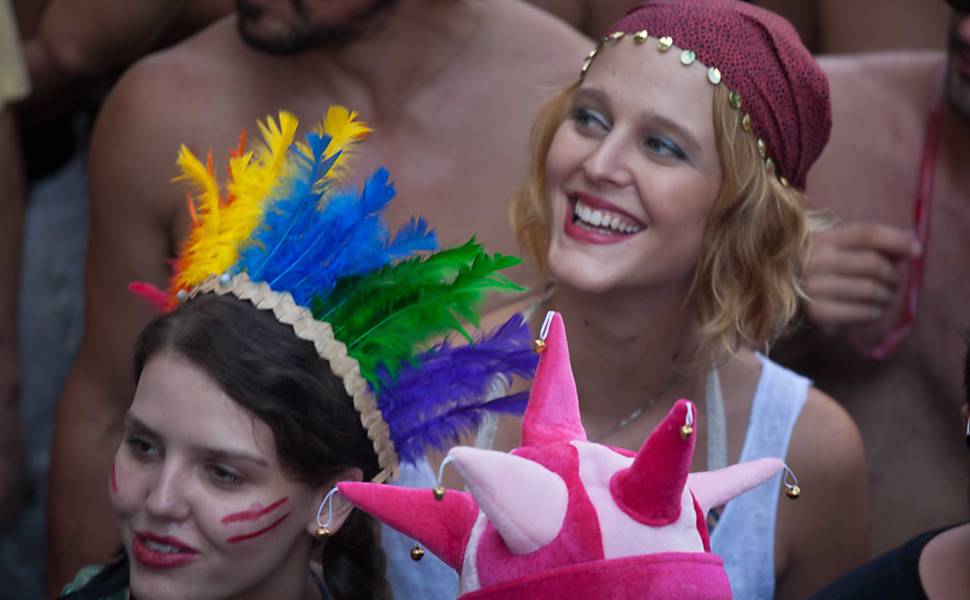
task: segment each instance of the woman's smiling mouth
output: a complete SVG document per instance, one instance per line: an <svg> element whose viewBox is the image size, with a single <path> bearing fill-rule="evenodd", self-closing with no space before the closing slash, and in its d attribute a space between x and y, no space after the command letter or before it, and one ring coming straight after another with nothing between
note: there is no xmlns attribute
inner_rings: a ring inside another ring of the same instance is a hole
<svg viewBox="0 0 970 600"><path fill-rule="evenodd" d="M614 243L641 232L646 226L635 217L610 202L582 193L569 194L568 199L571 210L566 216L565 231L571 237L594 243Z"/></svg>
<svg viewBox="0 0 970 600"><path fill-rule="evenodd" d="M166 536L159 536L146 532L136 532L132 540L132 555L137 562L145 566L156 568L169 568L181 566L195 559L199 554L198 550L173 538Z"/></svg>

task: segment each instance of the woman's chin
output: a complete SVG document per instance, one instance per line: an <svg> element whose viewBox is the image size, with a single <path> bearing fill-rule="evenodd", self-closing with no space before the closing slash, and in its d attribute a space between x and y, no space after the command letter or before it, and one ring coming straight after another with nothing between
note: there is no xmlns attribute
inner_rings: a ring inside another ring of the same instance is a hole
<svg viewBox="0 0 970 600"><path fill-rule="evenodd" d="M139 577L133 572L130 583L130 597L142 600L173 600L184 598L191 597L189 591L184 589L174 581L162 581L155 578L149 578Z"/></svg>
<svg viewBox="0 0 970 600"><path fill-rule="evenodd" d="M622 287L624 282L622 278L618 278L611 273L598 261L581 260L570 260L567 256L557 260L550 256L549 271L553 280L560 289L565 289L584 294L604 294Z"/></svg>

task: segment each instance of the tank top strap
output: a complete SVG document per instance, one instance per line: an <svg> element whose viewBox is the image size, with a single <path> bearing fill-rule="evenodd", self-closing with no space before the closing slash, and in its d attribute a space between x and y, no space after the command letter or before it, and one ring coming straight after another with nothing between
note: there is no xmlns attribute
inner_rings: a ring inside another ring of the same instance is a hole
<svg viewBox="0 0 970 600"><path fill-rule="evenodd" d="M785 458L794 426L807 398L808 391L811 385L810 380L779 365L759 354L762 367L762 371L752 403L749 424L740 458L741 462L766 457L776 457Z"/></svg>
<svg viewBox="0 0 970 600"><path fill-rule="evenodd" d="M734 598L738 600L769 600L773 598L775 581L774 556L775 525L778 501L781 493L781 472L767 482L729 502L725 508L711 537L712 550L724 560ZM762 370L752 403L750 419L740 458L741 462L766 457L786 457L792 431L804 404L811 384L809 380L760 355Z"/></svg>

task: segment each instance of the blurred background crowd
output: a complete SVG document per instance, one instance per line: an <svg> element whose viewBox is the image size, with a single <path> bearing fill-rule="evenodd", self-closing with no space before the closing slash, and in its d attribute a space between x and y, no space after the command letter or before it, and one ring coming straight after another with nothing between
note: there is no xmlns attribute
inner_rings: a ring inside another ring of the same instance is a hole
<svg viewBox="0 0 970 600"><path fill-rule="evenodd" d="M355 107L378 132L364 162L396 164L405 212L433 212L447 243L476 233L494 250L520 255L507 219L512 192L526 174L530 125L542 101L575 78L584 55L632 0L449 0L138 0L0 0L0 598L38 598L58 590L83 563L111 553L118 537L98 535L114 523L106 502L104 468L121 434L109 419L132 393L130 345L152 312L125 292L129 280L165 282L168 259L187 228L183 199L169 184L179 143L221 155L243 126L282 107L310 117L331 101ZM913 211L920 206L918 188L927 119L940 95L941 70L947 55L970 63L970 37L965 14L934 0L764 0L756 3L789 18L830 77L834 115L831 145L809 176L809 201L836 224L820 241L807 291L817 301L805 307L805 326L772 355L807 375L845 406L863 432L871 493L871 552L880 553L923 531L966 519L966 470L955 426L963 399L964 332L970 324L970 245L966 244L970 196L970 103L944 114L931 179L933 238L913 236ZM318 25L297 37L247 29L246 17L285 4ZM865 292L834 292L840 276L864 279ZM408 24L386 36L366 26L376 18ZM924 292L914 314L907 302L914 289ZM861 255L860 273L837 272ZM895 331L900 346L877 357ZM535 286L533 270L526 267L516 277ZM459 11L461 5L480 5L472 18ZM461 191L461 208L448 202Z"/></svg>

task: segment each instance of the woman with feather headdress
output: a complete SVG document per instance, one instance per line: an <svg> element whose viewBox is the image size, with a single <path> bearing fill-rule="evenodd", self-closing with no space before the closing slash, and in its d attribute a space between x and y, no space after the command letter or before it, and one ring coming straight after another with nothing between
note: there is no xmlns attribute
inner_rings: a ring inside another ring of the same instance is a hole
<svg viewBox="0 0 970 600"><path fill-rule="evenodd" d="M121 529L125 553L112 566L83 570L62 598L226 598L391 598L374 522L334 495L336 481L390 481L405 465L421 463L427 449L449 446L490 412L522 412L525 396L494 396L494 382L530 376L536 364L526 324L516 316L490 334L474 337L467 329L478 324L478 309L486 292L520 290L500 272L519 261L511 257L487 254L475 240L438 252L434 232L418 217L391 236L381 214L395 193L387 171L379 168L358 191L341 187L354 144L370 131L350 110L332 106L321 126L296 142L297 121L286 111L260 125L264 144L249 152L244 139L230 161L228 185L220 187L211 165L183 148L177 157L183 178L195 187L188 204L194 226L178 257L168 290L134 282L130 289L153 302L163 314L150 323L139 337L135 358L137 386L107 485ZM446 338L454 332L467 342L455 345Z"/></svg>

